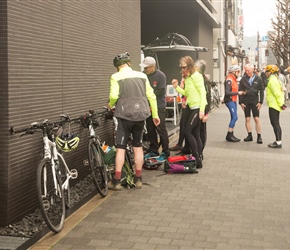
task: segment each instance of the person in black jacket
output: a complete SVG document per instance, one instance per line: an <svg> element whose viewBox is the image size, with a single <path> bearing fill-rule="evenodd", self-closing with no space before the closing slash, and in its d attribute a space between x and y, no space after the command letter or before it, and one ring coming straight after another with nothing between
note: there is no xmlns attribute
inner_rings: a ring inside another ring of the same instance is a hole
<svg viewBox="0 0 290 250"><path fill-rule="evenodd" d="M254 118L257 135L257 144L262 144L263 143L261 135L261 124L259 116L259 112L263 103L264 97L264 88L263 81L261 77L254 73L254 66L251 64L245 64L245 73L240 82L239 86L239 90L245 92L245 95L240 96L239 100L239 104L240 104L245 114L245 124L248 134L248 136L243 140L246 142L253 141L251 121L251 111Z"/></svg>
<svg viewBox="0 0 290 250"><path fill-rule="evenodd" d="M150 142L150 152L144 156L145 159L154 158L159 162L164 162L170 154L169 147L169 140L168 133L166 127L166 87L167 89L166 80L166 76L163 72L156 68L156 61L153 57L147 56L140 65L144 68L144 72L147 76L151 86L153 89L156 96L157 101L158 113L160 120L160 124L156 127L150 115L146 120L146 124L148 133L148 138ZM159 145L158 138L157 133L160 139L160 143L162 147L162 152L159 156Z"/></svg>

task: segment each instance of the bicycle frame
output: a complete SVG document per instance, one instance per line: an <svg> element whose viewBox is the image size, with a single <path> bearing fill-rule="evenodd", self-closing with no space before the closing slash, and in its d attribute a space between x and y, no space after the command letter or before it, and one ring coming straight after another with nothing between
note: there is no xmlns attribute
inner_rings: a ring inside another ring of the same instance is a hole
<svg viewBox="0 0 290 250"><path fill-rule="evenodd" d="M55 141L55 137L53 133L52 136L51 134L52 140L49 139L47 133L47 129L43 131L44 155L44 159L49 160L50 160L51 164L53 181L54 184L55 194L59 194L62 198L60 190L58 190L58 188L56 172L58 172L59 176L62 177L62 183L61 187L63 191L67 191L70 192L69 189L69 183L70 179L75 179L78 175L77 170L74 169L70 170L63 156L60 152L58 152ZM44 182L44 192L43 197L47 197L47 190L46 169L43 174ZM64 175L62 175L61 171L60 160L62 164L62 168L64 171ZM67 204L68 208L71 201L67 200Z"/></svg>
<svg viewBox="0 0 290 250"><path fill-rule="evenodd" d="M46 132L45 131L43 135L44 149L44 159L49 159L51 162L53 176L53 180L55 189L55 193L59 192L56 187L57 187L56 173L58 160L58 153L57 151L56 144L54 141L54 135L52 135L52 141L49 139ZM44 180L45 184L44 187L44 191L45 195L47 195L46 184L46 178ZM44 177L46 177L46 174L45 172L44 176L45 175ZM62 159L64 163L64 159L62 157Z"/></svg>

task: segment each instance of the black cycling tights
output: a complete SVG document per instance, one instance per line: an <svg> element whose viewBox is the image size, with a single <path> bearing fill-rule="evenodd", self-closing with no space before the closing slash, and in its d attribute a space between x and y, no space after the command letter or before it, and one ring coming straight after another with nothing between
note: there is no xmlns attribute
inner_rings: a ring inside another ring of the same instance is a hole
<svg viewBox="0 0 290 250"><path fill-rule="evenodd" d="M201 154L202 148L200 137L200 126L199 111L199 107L198 109L194 109L192 110L187 106L186 110L186 114L185 118L186 122L185 129L185 137L186 141L191 149L193 157L197 157Z"/></svg>
<svg viewBox="0 0 290 250"><path fill-rule="evenodd" d="M272 108L269 108L269 115L270 121L274 131L276 139L276 141L281 141L282 136L282 132L279 121L280 112Z"/></svg>

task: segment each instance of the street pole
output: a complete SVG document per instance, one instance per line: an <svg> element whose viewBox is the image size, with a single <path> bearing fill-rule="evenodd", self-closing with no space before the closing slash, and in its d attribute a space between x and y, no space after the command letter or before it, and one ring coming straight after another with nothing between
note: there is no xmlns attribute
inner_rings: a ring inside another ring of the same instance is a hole
<svg viewBox="0 0 290 250"><path fill-rule="evenodd" d="M257 69L261 68L259 66L260 57L259 59L259 29L257 32Z"/></svg>

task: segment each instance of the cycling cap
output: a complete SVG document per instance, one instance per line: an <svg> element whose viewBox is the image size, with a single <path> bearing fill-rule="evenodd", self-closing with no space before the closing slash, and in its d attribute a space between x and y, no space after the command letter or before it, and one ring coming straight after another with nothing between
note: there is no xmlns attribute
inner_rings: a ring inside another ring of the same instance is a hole
<svg viewBox="0 0 290 250"><path fill-rule="evenodd" d="M114 67L117 67L126 63L131 62L129 53L127 52L125 52L125 53L117 55L114 59L113 62Z"/></svg>
<svg viewBox="0 0 290 250"><path fill-rule="evenodd" d="M66 138L64 139L58 136L57 136L55 141L58 148L64 152L69 152L74 149L76 149L79 143L80 139L79 137L75 136L69 137L71 138Z"/></svg>
<svg viewBox="0 0 290 250"><path fill-rule="evenodd" d="M156 62L154 58L149 56L145 57L143 61L139 66L143 67L146 68L144 67L155 66L156 64Z"/></svg>
<svg viewBox="0 0 290 250"><path fill-rule="evenodd" d="M228 68L228 73L235 72L236 71L240 71L240 67L237 65L233 65Z"/></svg>
<svg viewBox="0 0 290 250"><path fill-rule="evenodd" d="M270 72L271 74L275 74L279 72L279 68L275 65L267 65L265 69L267 71L265 72Z"/></svg>

